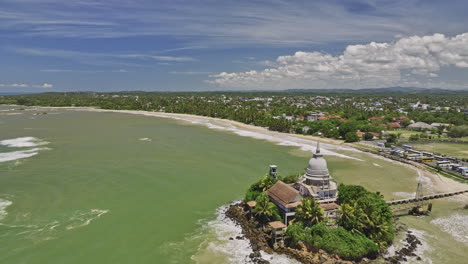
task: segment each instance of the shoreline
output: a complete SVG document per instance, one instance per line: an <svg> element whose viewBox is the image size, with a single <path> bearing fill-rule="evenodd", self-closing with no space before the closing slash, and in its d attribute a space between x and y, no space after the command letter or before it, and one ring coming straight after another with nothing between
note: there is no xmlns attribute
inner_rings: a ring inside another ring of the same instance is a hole
<svg viewBox="0 0 468 264"><path fill-rule="evenodd" d="M443 176L434 173L424 168L422 168L411 163L405 163L394 160L366 151L364 151L355 145L346 143L344 141L319 137L306 135L302 135L290 133L283 133L275 131L271 131L266 128L247 124L232 120L188 114L173 113L157 112L137 110L125 110L103 109L92 107L68 107L33 106L11 105L7 105L5 106L24 107L37 107L45 109L59 109L83 111L96 112L101 112L118 113L140 115L174 119L186 123L195 124L186 119L194 118L202 120L218 122L230 125L237 129L240 129L251 132L259 132L274 137L286 136L308 141L312 144L318 141L327 144L345 148L347 150L358 151L374 157L398 164L412 169L418 173L419 180L425 181L424 177L430 180L428 188L434 192L445 192L462 190L467 188L467 184L459 182ZM463 202L468 202L468 194L458 195Z"/></svg>

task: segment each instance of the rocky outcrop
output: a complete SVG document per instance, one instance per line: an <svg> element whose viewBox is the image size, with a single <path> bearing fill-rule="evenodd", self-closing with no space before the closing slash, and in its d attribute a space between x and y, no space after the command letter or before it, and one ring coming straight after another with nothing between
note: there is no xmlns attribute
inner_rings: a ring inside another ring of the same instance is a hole
<svg viewBox="0 0 468 264"><path fill-rule="evenodd" d="M421 260L420 256L418 256L414 253L419 245L422 245L421 241L414 235L413 236L412 231L408 230L406 233L406 237L404 240L407 244L402 248L400 250L396 251L394 256L385 258L385 259L388 263L397 264L401 263L402 262L406 262L410 257L414 257L418 260Z"/></svg>
<svg viewBox="0 0 468 264"><path fill-rule="evenodd" d="M336 255L331 255L322 250L315 252L309 251L304 244L299 244L297 249L286 246L282 243L271 245L271 236L268 229L263 226L253 217L249 217L249 212L243 208L245 208L245 204L241 202L230 206L226 212L226 216L228 217L241 226L244 235L250 242L253 252L249 256L249 257L253 263L266 264L269 262L261 258L260 250L268 253L272 253L274 252L286 255L303 263L320 264L350 264L355 262L342 260ZM362 264L366 262L365 258L362 262Z"/></svg>

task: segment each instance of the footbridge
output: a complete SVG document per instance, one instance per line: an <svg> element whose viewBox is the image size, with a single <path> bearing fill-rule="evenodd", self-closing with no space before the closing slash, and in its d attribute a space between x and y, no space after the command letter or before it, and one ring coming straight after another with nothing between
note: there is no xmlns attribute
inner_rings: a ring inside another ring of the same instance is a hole
<svg viewBox="0 0 468 264"><path fill-rule="evenodd" d="M468 193L468 190L463 190L461 191L450 192L425 195L418 195L418 193L417 193L415 198L404 199L387 201L386 203L389 205L399 205L403 204L416 203L431 200L439 199L447 197L449 197L466 193Z"/></svg>

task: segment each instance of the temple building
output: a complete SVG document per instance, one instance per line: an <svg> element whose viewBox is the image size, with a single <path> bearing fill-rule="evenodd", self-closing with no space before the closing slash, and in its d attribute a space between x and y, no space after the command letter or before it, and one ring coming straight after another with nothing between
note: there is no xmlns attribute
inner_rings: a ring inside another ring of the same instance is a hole
<svg viewBox="0 0 468 264"><path fill-rule="evenodd" d="M309 160L308 167L305 174L300 178L298 182L294 184L294 188L298 190L303 197L311 196L319 203L333 202L336 201L337 191L337 185L330 176L326 161L323 156L320 152L320 142L317 143L316 151L311 159Z"/></svg>
<svg viewBox="0 0 468 264"><path fill-rule="evenodd" d="M282 214L285 224L287 224L289 218L294 216L296 207L302 203L302 197L313 197L320 205L324 210L325 216L335 218L338 207L336 203L337 193L337 185L330 176L326 161L320 151L320 146L318 142L316 150L313 156L309 161L307 169L305 174L299 178L297 182L292 184L287 184L279 180L270 188L266 192L269 196L272 202L276 204ZM278 167L274 166L274 174L271 173L271 167L270 170L270 175L276 178L277 168Z"/></svg>

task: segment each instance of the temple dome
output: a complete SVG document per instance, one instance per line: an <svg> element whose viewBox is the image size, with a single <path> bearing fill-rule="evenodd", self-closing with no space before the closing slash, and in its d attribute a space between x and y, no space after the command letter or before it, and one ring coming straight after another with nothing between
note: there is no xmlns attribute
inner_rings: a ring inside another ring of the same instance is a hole
<svg viewBox="0 0 468 264"><path fill-rule="evenodd" d="M310 159L307 170L307 175L314 176L326 176L329 174L326 160L322 157L314 157Z"/></svg>
<svg viewBox="0 0 468 264"><path fill-rule="evenodd" d="M320 152L320 147L318 142L316 152L313 156L309 161L307 171L305 176L310 178L315 177L328 177L329 173L327 163Z"/></svg>

